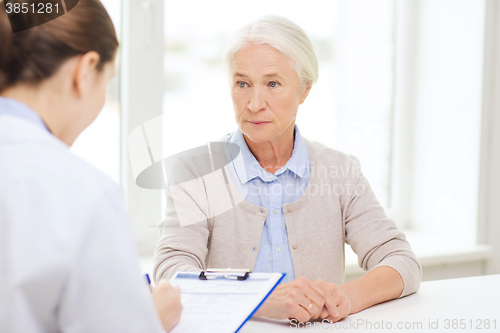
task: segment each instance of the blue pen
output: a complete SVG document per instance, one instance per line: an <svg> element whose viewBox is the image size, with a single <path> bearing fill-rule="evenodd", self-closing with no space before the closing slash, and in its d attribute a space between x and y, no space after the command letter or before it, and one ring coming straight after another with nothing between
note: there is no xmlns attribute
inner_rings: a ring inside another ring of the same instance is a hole
<svg viewBox="0 0 500 333"><path fill-rule="evenodd" d="M145 274L149 287L151 292L152 292L151 285L151 281L149 275L150 274Z"/></svg>

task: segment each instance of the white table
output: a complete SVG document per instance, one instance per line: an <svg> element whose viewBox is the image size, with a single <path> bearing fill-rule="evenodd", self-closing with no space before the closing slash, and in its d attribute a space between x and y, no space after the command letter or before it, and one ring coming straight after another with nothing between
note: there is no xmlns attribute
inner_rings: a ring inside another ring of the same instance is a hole
<svg viewBox="0 0 500 333"><path fill-rule="evenodd" d="M332 332L384 332L388 331L401 332L500 332L500 275L483 276L423 282L418 293L403 298L376 305L357 314L351 315L342 321L335 324L318 322L308 324L311 326L302 329L325 330ZM277 333L300 329L297 324L292 324L287 320L274 320L261 317L250 320L239 332L244 333Z"/></svg>

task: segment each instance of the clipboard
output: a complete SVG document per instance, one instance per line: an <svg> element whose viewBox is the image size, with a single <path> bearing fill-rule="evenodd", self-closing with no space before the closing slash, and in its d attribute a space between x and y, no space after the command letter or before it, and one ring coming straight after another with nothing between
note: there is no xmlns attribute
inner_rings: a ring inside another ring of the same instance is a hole
<svg viewBox="0 0 500 333"><path fill-rule="evenodd" d="M179 323L170 333L198 333L202 331L206 333L234 333L239 331L243 326L255 313L271 293L282 280L285 275L284 273L251 273L247 270L217 269L210 269L200 272L178 272L170 279L170 283L179 286L181 290L181 298L183 309Z"/></svg>

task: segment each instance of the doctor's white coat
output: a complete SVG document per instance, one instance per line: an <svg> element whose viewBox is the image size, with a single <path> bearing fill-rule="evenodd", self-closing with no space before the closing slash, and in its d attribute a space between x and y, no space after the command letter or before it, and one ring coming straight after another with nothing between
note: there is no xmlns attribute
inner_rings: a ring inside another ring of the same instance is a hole
<svg viewBox="0 0 500 333"><path fill-rule="evenodd" d="M0 332L92 332L162 332L145 279L140 273L138 256L133 243L131 229L126 213L120 188L106 176L70 153L67 146L40 126L21 118L4 115L0 117Z"/></svg>

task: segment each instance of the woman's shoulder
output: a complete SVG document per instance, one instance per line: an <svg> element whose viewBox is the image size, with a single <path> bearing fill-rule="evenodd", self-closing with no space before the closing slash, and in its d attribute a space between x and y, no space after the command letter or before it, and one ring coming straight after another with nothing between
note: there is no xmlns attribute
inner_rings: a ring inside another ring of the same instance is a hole
<svg viewBox="0 0 500 333"><path fill-rule="evenodd" d="M28 188L34 188L54 194L58 192L65 201L72 200L82 202L96 197L105 192L114 196L121 191L120 186L107 175L92 165L72 153L67 146L51 135L35 128L31 130L38 133L32 133L24 138L19 138L2 145L0 150L0 154L5 161L0 169L11 180L16 180L8 183L17 186L23 184Z"/></svg>
<svg viewBox="0 0 500 333"><path fill-rule="evenodd" d="M350 154L329 147L322 143L316 141L303 138L310 152L311 160L316 162L319 165L344 165L348 166L353 165L359 165L359 160L354 156Z"/></svg>
<svg viewBox="0 0 500 333"><path fill-rule="evenodd" d="M37 241L42 246L49 247L52 243L66 247L69 252L85 240L82 235L100 232L105 228L112 228L117 232L128 228L124 200L120 186L101 171L70 152L66 146L49 138L44 141L20 140L11 144L0 145L0 172L3 176L0 180L0 211L7 206L13 213L5 223L20 225L19 230L38 230ZM61 239L58 235L65 235ZM57 237L57 242L53 241Z"/></svg>
<svg viewBox="0 0 500 333"><path fill-rule="evenodd" d="M61 174L53 176L59 180L65 178L72 183L73 192L83 201L93 201L98 197L102 198L104 196L108 200L123 200L123 197L120 185L114 181L111 177L93 165L76 155L65 149L58 149L54 147L53 156L58 159L56 165L51 166Z"/></svg>

